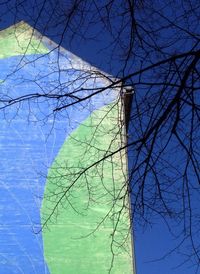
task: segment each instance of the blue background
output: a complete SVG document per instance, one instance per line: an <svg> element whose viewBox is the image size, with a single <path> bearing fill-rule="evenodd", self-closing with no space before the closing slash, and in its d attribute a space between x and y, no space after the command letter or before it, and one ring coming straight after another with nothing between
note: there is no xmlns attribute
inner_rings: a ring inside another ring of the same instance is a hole
<svg viewBox="0 0 200 274"><path fill-rule="evenodd" d="M173 253L168 257L158 261L150 263L149 261L161 257L172 247L176 244L176 240L171 236L166 227L161 220L156 220L156 225L150 227L143 231L137 229L135 235L136 262L138 274L167 274L171 273L178 274L189 274L193 273L195 268L192 264L180 266L179 268L174 268L178 265L182 263L182 258L181 254ZM45 1L45 6L43 6L43 1L7 1L7 5L1 5L1 28L3 29L23 19L40 31L55 41L59 43L62 34L64 18L55 15L54 10L60 7L55 7L58 2L63 3L63 8L66 1L50 1ZM119 60L113 59L110 67L110 57L112 51L112 47L100 53L100 50L105 47L112 40L109 33L105 32L99 32L102 26L98 25L92 25L87 36L91 36L98 34L98 40L92 39L83 40L77 36L70 44L72 32L66 32L62 41L62 46L75 53L80 57L105 71L118 75L120 63ZM47 164L49 164L58 151L59 145L53 147L52 152L52 144L55 140L50 138L47 142L48 149L48 158L46 152L43 152L43 156L37 154L37 157L42 159L47 158ZM27 126L28 133L23 132L22 127L24 128L27 121L23 121L24 125L17 125L22 135L18 140L20 144L24 138L32 138L32 130L30 123ZM45 125L41 126L45 141L51 126L51 121ZM59 141L56 132L52 138L56 138L58 143L62 143L61 139L64 140L64 133L61 132L59 126ZM9 66L8 62L1 61L1 73L6 71L3 66ZM1 121L1 128L7 128L5 134L8 134L7 130L15 132ZM1 151L2 155L10 153L11 159L14 151L5 151L5 149ZM49 28L44 30L43 27L50 17ZM14 58L10 59L13 66L18 60ZM4 188L2 193L3 197L8 194ZM13 178L8 179L9 184L13 184ZM26 163L31 178L30 166ZM12 118L12 111L7 115ZM6 206L6 201L4 198L4 206ZM39 220L33 220L37 224ZM34 142L37 144L37 137ZM41 169L41 166L38 161L38 165ZM2 263L5 259L2 256ZM11 161L8 165L13 165ZM17 201L13 203L17 206ZM17 191L16 185L13 186ZM35 238L40 237L36 234ZM34 193L37 193L33 187ZM21 153L19 147L19 155ZM36 200L40 202L40 198ZM1 143L4 141L1 138ZM32 241L39 241L34 239ZM18 75L15 76L16 80ZM16 8L16 2L18 6ZM36 153L32 151L31 153Z"/></svg>

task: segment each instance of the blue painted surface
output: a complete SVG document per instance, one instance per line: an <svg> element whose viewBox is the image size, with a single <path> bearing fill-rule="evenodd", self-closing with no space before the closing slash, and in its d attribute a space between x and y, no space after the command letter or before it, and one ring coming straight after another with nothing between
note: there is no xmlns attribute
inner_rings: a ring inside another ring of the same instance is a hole
<svg viewBox="0 0 200 274"><path fill-rule="evenodd" d="M29 274L45 274L49 273L43 257L43 247L41 233L38 233L41 227L40 222L40 208L44 189L45 179L48 169L63 143L66 137L94 110L99 108L104 105L113 101L116 97L116 92L110 91L103 94L95 96L90 103L86 102L76 107L71 107L63 111L58 115L52 115L52 111L56 106L52 100L48 102L43 98L36 103L36 101L31 101L0 110L0 195L1 199L0 222L0 274L20 273ZM58 53L54 51L45 56L34 55L23 58L20 56L0 60L0 78L5 81L0 84L1 98L7 98L9 95L13 97L21 96L28 93L46 92L50 90L56 89L58 85L62 86L63 90L67 90L67 81L72 79L77 76L74 70L66 70L69 66L69 60L66 55L59 55L59 68L64 70L61 74L58 74ZM92 79L88 85L101 85L101 81L95 84ZM86 92L79 92L79 96L85 96Z"/></svg>

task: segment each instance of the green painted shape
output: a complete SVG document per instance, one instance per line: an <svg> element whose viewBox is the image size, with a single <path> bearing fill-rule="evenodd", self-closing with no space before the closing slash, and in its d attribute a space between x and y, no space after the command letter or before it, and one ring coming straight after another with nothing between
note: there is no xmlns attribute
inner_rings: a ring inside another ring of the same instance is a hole
<svg viewBox="0 0 200 274"><path fill-rule="evenodd" d="M119 106L112 104L94 112L86 121L77 128L65 142L53 164L49 171L46 186L41 212L43 225L54 209L53 215L43 230L44 251L45 257L47 263L51 274L104 274L108 273L117 274L128 274L133 273L132 260L132 247L130 231L129 207L128 198L122 199L126 190L123 186L126 180L126 159L125 151L116 155L101 162L87 171L84 176L80 176L79 180L68 191L66 195L62 198L63 192L67 190L83 169L87 167L104 156L106 151L112 151L119 147L121 140L121 133L118 122L119 110ZM112 251L115 254L113 266L110 272L109 271L112 261ZM55 205L60 201L59 207L55 209ZM113 245L111 244L113 235L115 241ZM127 207L123 208L124 203ZM103 221L106 215L108 217ZM117 224L116 232L114 231Z"/></svg>
<svg viewBox="0 0 200 274"><path fill-rule="evenodd" d="M48 48L44 46L44 45L41 40L43 36L39 37L36 33L33 28L32 28L27 24L23 22L21 22L8 28L4 30L0 31L0 59L5 58L11 57L11 56L34 54L44 54L49 52Z"/></svg>

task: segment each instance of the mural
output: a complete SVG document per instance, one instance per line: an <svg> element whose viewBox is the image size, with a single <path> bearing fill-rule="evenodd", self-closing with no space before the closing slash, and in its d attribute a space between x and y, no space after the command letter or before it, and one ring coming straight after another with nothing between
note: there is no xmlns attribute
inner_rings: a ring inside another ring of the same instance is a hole
<svg viewBox="0 0 200 274"><path fill-rule="evenodd" d="M0 152L1 156L0 165L0 194L1 198L0 229L0 273L5 274L17 273L34 274L76 274L102 274L106 273L121 274L134 273L133 264L129 214L129 204L126 186L127 175L126 151L121 151L108 157L125 142L125 133L121 123L123 119L123 112L118 90L112 89L98 93L98 89L104 85L107 80L94 68L39 34L23 21L0 32L0 86L1 90L0 101ZM74 100L80 99L87 95L89 99L74 105ZM90 98L92 88L96 90L96 95Z"/></svg>

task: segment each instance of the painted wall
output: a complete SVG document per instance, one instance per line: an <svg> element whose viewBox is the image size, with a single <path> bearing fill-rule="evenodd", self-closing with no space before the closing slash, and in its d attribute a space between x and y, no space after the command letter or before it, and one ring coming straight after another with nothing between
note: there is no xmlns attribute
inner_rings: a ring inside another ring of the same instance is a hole
<svg viewBox="0 0 200 274"><path fill-rule="evenodd" d="M36 273L66 274L81 273L85 274L106 273L124 274L133 273L129 213L129 205L126 194L127 190L125 186L127 178L126 166L126 153L122 151L108 158L107 155L118 148L124 141L124 133L121 123L123 116L122 106L119 100L119 91L110 89L76 105L72 105L58 112L55 110L73 102L75 96L81 97L91 95L91 89L97 89L104 85L106 80L96 74L90 72L93 68L65 50L58 47L46 38L41 36L23 22L0 32L0 91L0 156L0 194L1 198L0 229L0 273L4 274L19 273L31 274ZM77 92L66 100L61 95L59 100L55 100L55 94L63 95L72 90ZM18 98L18 104L13 104L12 97ZM106 157L104 161L100 161L102 157ZM4 107L9 103L9 108Z"/></svg>

